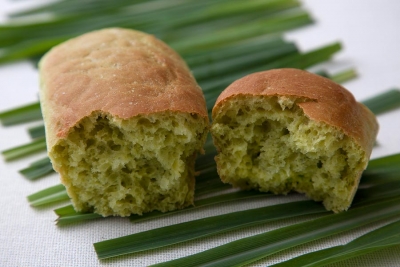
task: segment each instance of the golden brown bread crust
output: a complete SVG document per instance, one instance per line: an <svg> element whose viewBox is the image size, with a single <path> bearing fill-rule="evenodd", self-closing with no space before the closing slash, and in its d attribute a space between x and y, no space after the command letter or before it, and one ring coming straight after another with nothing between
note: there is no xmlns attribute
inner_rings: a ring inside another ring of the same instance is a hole
<svg viewBox="0 0 400 267"><path fill-rule="evenodd" d="M140 114L147 114L168 111L191 113L196 114L208 121L207 111L203 94L185 63L178 54L161 41L150 35L138 31L116 28L111 28L85 34L55 47L40 61L40 68L42 113L46 121L46 132L47 146L49 150L54 146L59 139L65 138L70 130L78 121L94 112L113 115L121 119L127 119Z"/></svg>
<svg viewBox="0 0 400 267"><path fill-rule="evenodd" d="M234 82L224 90L218 98L212 112L213 117L215 117L223 103L230 98L239 95L281 96L290 96L308 99L309 101L298 103L306 116L315 121L324 122L341 130L363 148L367 157L369 158L375 141L379 126L373 113L361 103L356 102L355 98L348 90L328 79L299 69L275 69L251 74Z"/></svg>

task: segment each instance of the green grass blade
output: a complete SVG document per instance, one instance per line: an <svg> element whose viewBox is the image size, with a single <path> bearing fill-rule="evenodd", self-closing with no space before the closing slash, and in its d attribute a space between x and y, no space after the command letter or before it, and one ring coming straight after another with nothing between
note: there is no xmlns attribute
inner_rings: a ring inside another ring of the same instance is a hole
<svg viewBox="0 0 400 267"><path fill-rule="evenodd" d="M168 262L154 265L159 267L164 266L212 266L225 267L242 266L276 253L302 244L359 227L380 220L389 218L400 214L399 196L390 200L380 201L374 204L352 209L346 212L326 216L310 221L280 228L276 230L253 236L228 243L224 245L193 255Z"/></svg>
<svg viewBox="0 0 400 267"><path fill-rule="evenodd" d="M384 113L400 107L400 90L398 89L392 89L383 93L361 102L365 105L376 115Z"/></svg>
<svg viewBox="0 0 400 267"><path fill-rule="evenodd" d="M357 77L357 73L355 69L351 68L338 73L332 75L328 75L328 79L329 78L335 82L338 83L343 83L348 81Z"/></svg>
<svg viewBox="0 0 400 267"><path fill-rule="evenodd" d="M63 207L55 209L54 212L59 216L72 216L77 214L77 213L72 205L68 205Z"/></svg>
<svg viewBox="0 0 400 267"><path fill-rule="evenodd" d="M206 182L202 188L195 191L196 197L199 197L214 193L221 192L224 190L230 189L233 187L229 184L223 184L219 178L217 179L211 180Z"/></svg>
<svg viewBox="0 0 400 267"><path fill-rule="evenodd" d="M96 243L94 245L97 255L101 259L157 248L215 234L243 227L280 219L285 218L309 214L321 213L326 211L321 205L311 201L300 201L291 203L277 205L261 208L243 211L196 220L156 229L136 234Z"/></svg>
<svg viewBox="0 0 400 267"><path fill-rule="evenodd" d="M399 230L400 226L400 221L396 221L385 226L370 232L352 241L345 245L337 246L306 254L278 264L271 265L275 267L289 267L293 266L302 267L318 267L323 266L372 252L385 248L400 244L400 234Z"/></svg>
<svg viewBox="0 0 400 267"><path fill-rule="evenodd" d="M45 129L44 125L37 125L39 126L32 127L28 129L28 132L31 138L34 139L38 138L45 137Z"/></svg>
<svg viewBox="0 0 400 267"><path fill-rule="evenodd" d="M143 214L144 215L132 215L129 217L130 221L135 223L166 216L171 215L178 213L201 208L212 205L224 203L234 201L268 196L269 194L259 192L255 191L238 191L240 192L235 192L224 194L195 201L193 206L183 209L164 213L159 211L155 211Z"/></svg>
<svg viewBox="0 0 400 267"><path fill-rule="evenodd" d="M200 35L209 35L218 31L221 35L221 29L224 33L224 29L234 27L239 29L239 32L243 24L254 22L261 19L273 18L276 16L285 15L286 12L297 11L301 9L294 7L299 7L299 2L289 0L267 1L263 0L257 1L252 0L241 3L237 2L233 5L231 1L224 1L220 4L215 4L208 6L208 9L202 10L194 13L189 16L180 16L180 19L172 18L173 22L169 25L165 25L164 32L159 36L168 43L176 41L192 36L196 38ZM252 35L251 31L255 29L255 28L250 27L245 36L250 36ZM302 25L293 25L294 28ZM258 6L251 4L257 2Z"/></svg>
<svg viewBox="0 0 400 267"><path fill-rule="evenodd" d="M378 183L387 182L388 180L400 178L400 153L395 154L375 159L370 161L367 168L364 172L362 177L362 181L375 184Z"/></svg>
<svg viewBox="0 0 400 267"><path fill-rule="evenodd" d="M309 24L313 21L306 12L295 12L297 13L279 14L274 17L247 23L243 23L238 27L226 28L220 31L213 32L208 35L203 34L189 38L181 39L174 42L169 42L170 46L179 52L184 54L190 51L196 50L207 49L211 47L220 46L224 44L258 36L262 34L283 32L284 31Z"/></svg>
<svg viewBox="0 0 400 267"><path fill-rule="evenodd" d="M353 207L356 207L361 205L365 205L372 202L377 200L382 199L393 197L400 196L400 179L397 180L399 181L391 181L387 183L380 184L365 188L359 188L357 191L356 196L353 202Z"/></svg>
<svg viewBox="0 0 400 267"><path fill-rule="evenodd" d="M206 65L210 63L217 62L228 59L237 57L238 55L251 54L255 51L260 51L278 47L287 44L280 35L275 35L271 34L271 35L264 36L230 44L225 45L222 50L220 46L212 49L208 49L204 51L191 51L191 53L184 56L184 58L188 65L192 68L201 65Z"/></svg>
<svg viewBox="0 0 400 267"><path fill-rule="evenodd" d="M357 74L355 70L356 69L351 68L334 74L330 74L324 70L319 70L313 73L315 73L316 74L332 80L337 83L343 83L355 78L356 76L357 78Z"/></svg>
<svg viewBox="0 0 400 267"><path fill-rule="evenodd" d="M97 219L104 218L104 217L98 214L94 213L77 213L76 215L66 216L61 217L57 218L56 223L59 226L63 226L78 223L85 221Z"/></svg>
<svg viewBox="0 0 400 267"><path fill-rule="evenodd" d="M47 196L30 202L31 206L36 207L45 205L50 204L52 204L56 202L69 200L70 199L66 191L67 190L65 190Z"/></svg>
<svg viewBox="0 0 400 267"><path fill-rule="evenodd" d="M265 64L260 64L256 67L247 69L232 73L226 76L220 77L213 79L209 79L205 82L199 82L199 83L205 94L207 102L211 101L213 102L222 90L228 85L235 80L254 72L272 69L281 68L286 68L288 67L304 69L327 60L331 58L333 54L334 54L341 50L341 44L336 42L331 44L309 51L305 53L293 53L283 57L275 60L271 62L265 62ZM216 96L207 94L210 90L217 94Z"/></svg>
<svg viewBox="0 0 400 267"><path fill-rule="evenodd" d="M68 196L65 188L63 185L59 184L30 195L27 198L31 205L35 207L53 203L66 200L69 200L69 196Z"/></svg>
<svg viewBox="0 0 400 267"><path fill-rule="evenodd" d="M32 121L42 119L42 116L40 108L40 104L41 103L38 102L19 107L6 111L0 113L0 119L1 123L5 126L14 125L20 123Z"/></svg>
<svg viewBox="0 0 400 267"><path fill-rule="evenodd" d="M298 51L296 46L292 43L288 43L274 48L265 49L262 51L256 51L250 54L247 53L243 55L239 54L234 58L217 62L207 64L192 68L192 71L197 81L199 81L213 77L229 74L235 71L241 70L267 62L271 61L284 56Z"/></svg>
<svg viewBox="0 0 400 267"><path fill-rule="evenodd" d="M68 1L59 1L48 4L38 7L32 8L25 10L12 13L10 15L11 18L17 18L24 17L29 15L46 14L50 13L57 16L75 15L92 15L96 13L107 11L110 12L114 12L117 10L125 8L126 6L135 5L146 0L137 1L139 0L131 1L133 0L118 0L110 1L98 0L94 2L85 0L70 0Z"/></svg>
<svg viewBox="0 0 400 267"><path fill-rule="evenodd" d="M130 221L135 223L158 218L186 211L205 207L211 205L217 204L224 203L231 201L241 200L259 197L264 197L269 194L267 194L254 191L242 191L238 192L230 193L195 201L194 206L179 210L164 213L159 211L155 211L143 214L144 215L132 215L129 217ZM84 213L76 212L71 204L65 207L54 210L57 215L59 216L57 220L57 225L64 225L94 219L101 218L102 216L97 214L89 213Z"/></svg>
<svg viewBox="0 0 400 267"><path fill-rule="evenodd" d="M385 173L392 172L396 172L400 174L400 153L396 154L395 154L382 157L376 159L370 160L368 166L365 171L365 173L380 173L384 172Z"/></svg>
<svg viewBox="0 0 400 267"><path fill-rule="evenodd" d="M32 57L43 54L51 48L56 45L74 36L72 35L63 36L46 38L38 40L33 39L24 41L9 47L0 50L0 64Z"/></svg>
<svg viewBox="0 0 400 267"><path fill-rule="evenodd" d="M33 162L30 166L19 171L24 177L30 180L34 180L42 177L53 172L54 172L50 159L47 156L46 158Z"/></svg>
<svg viewBox="0 0 400 267"><path fill-rule="evenodd" d="M66 192L65 186L61 184L60 184L53 186L35 193L28 196L27 198L29 202L31 202L35 201L53 194L56 194L60 192Z"/></svg>
<svg viewBox="0 0 400 267"><path fill-rule="evenodd" d="M196 160L195 170L200 171L200 175L201 175L203 171L211 167L215 167L216 165L214 158L216 154L216 150L214 147L212 150L207 148L206 153L207 154L199 156Z"/></svg>
<svg viewBox="0 0 400 267"><path fill-rule="evenodd" d="M181 26L176 29L176 23L181 23L182 16L193 20L193 14L196 10L193 6L194 2L187 1L187 4L173 5L168 9L159 8L155 10L147 12L138 12L134 9L117 13L101 13L90 16L85 15L68 18L57 18L52 21L43 23L5 26L0 27L0 47L4 47L3 54L0 58L0 62L6 62L22 58L35 56L44 53L51 47L67 39L86 32L102 28L119 26L120 27L134 28L139 30L158 35L160 37L168 33L176 33ZM236 33L231 29L229 34L225 29L226 25L222 27L225 37L234 36L235 40L240 40L264 31L270 32L298 27L307 23L304 15L298 15L296 14L281 20L275 18L271 21L278 21L270 27L264 29L260 26L260 22L254 24L249 24L247 30ZM209 31L202 35L212 39L212 30L216 28L215 22L206 27ZM195 31L189 31L190 34L178 39L193 39ZM207 12L199 17L197 22L203 20L207 20ZM207 5L202 2L197 5L211 7L211 2ZM237 22L242 28L243 19ZM161 25L157 22L161 20L165 22ZM230 19L223 15L222 20ZM182 9L188 12L177 12ZM231 22L228 26L234 28ZM197 38L200 40L205 38Z"/></svg>
<svg viewBox="0 0 400 267"><path fill-rule="evenodd" d="M56 221L56 224L60 226L66 225L79 222L95 219L102 218L104 217L100 215L93 213L86 213L76 212L72 205L70 205L54 210L54 212L59 216Z"/></svg>
<svg viewBox="0 0 400 267"><path fill-rule="evenodd" d="M16 147L2 151L2 153L6 161L14 160L15 159L30 155L37 152L44 151L46 150L46 142L45 138L40 138L30 143Z"/></svg>

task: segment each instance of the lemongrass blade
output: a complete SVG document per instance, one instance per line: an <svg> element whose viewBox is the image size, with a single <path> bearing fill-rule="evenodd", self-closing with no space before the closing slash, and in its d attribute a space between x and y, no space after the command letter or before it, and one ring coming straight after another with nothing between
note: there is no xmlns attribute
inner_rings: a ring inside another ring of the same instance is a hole
<svg viewBox="0 0 400 267"><path fill-rule="evenodd" d="M209 79L209 78L221 75L228 74L234 71L241 70L250 66L258 65L261 63L267 62L292 53L297 52L297 47L293 44L289 43L275 48L265 49L267 50L250 54L246 54L242 56L238 54L237 57L230 59L208 64L199 66L197 68L193 68L192 71L195 77L198 81L204 79Z"/></svg>
<svg viewBox="0 0 400 267"><path fill-rule="evenodd" d="M247 23L243 23L240 27L228 28L222 31L213 33L206 36L203 35L195 36L189 39L181 39L178 41L168 43L180 53L186 53L189 51L197 49L203 49L213 47L217 45L219 46L223 44L257 36L261 34L281 32L312 23L312 20L306 12L300 12L292 14L280 14L268 19Z"/></svg>
<svg viewBox="0 0 400 267"><path fill-rule="evenodd" d="M54 186L53 186L40 191L30 195L27 198L29 202L32 202L51 195L56 194L60 192L66 192L65 186L61 184L59 184Z"/></svg>
<svg viewBox="0 0 400 267"><path fill-rule="evenodd" d="M357 238L345 245L337 246L309 253L278 264L272 265L274 267L289 267L293 266L302 267L319 267L338 262L358 256L373 252L396 245L400 245L400 234L398 230L400 227L400 221L397 221L372 231Z"/></svg>
<svg viewBox="0 0 400 267"><path fill-rule="evenodd" d="M57 225L61 226L69 224L76 223L80 222L94 219L103 218L101 215L93 213L88 213L76 212L72 205L67 205L69 206L62 207L54 210L55 213L59 216L56 221Z"/></svg>
<svg viewBox="0 0 400 267"><path fill-rule="evenodd" d="M385 92L366 100L362 101L362 103L368 107L374 114L378 115L390 111L394 109L400 108L400 90L398 89L392 89Z"/></svg>
<svg viewBox="0 0 400 267"><path fill-rule="evenodd" d="M16 147L2 151L2 153L6 161L14 160L15 159L30 155L41 151L45 151L46 149L46 142L45 138L40 138L30 143Z"/></svg>
<svg viewBox="0 0 400 267"><path fill-rule="evenodd" d="M57 218L56 223L58 226L62 226L72 224L95 219L104 218L103 216L98 214L92 213L81 213L83 214L78 214L69 216L61 217Z"/></svg>
<svg viewBox="0 0 400 267"><path fill-rule="evenodd" d="M324 70L319 70L314 72L314 73L323 77L328 78L332 80L337 83L343 83L348 81L357 77L357 73L356 73L355 69L351 68L338 72L339 73L330 74L326 71Z"/></svg>
<svg viewBox="0 0 400 267"><path fill-rule="evenodd" d="M358 189L354 200L352 206L355 207L362 205L365 205L369 203L372 203L377 200L394 197L399 196L400 196L400 179L397 181L393 181L386 183L376 185L366 188L360 188Z"/></svg>
<svg viewBox="0 0 400 267"><path fill-rule="evenodd" d="M272 10L274 11L283 9L289 8L298 7L300 6L300 2L296 0L288 0L270 1L266 1L260 0L258 1L253 1L239 2L234 5L230 2L232 1L224 2L214 7L210 7L206 10L207 18L217 18L224 15L227 16L232 16L232 14L240 14L245 11L254 12L254 11L263 10L268 11Z"/></svg>
<svg viewBox="0 0 400 267"><path fill-rule="evenodd" d="M204 25L198 23L203 20L215 22L215 20L218 20L222 17L237 17L243 14L247 13L255 15L257 12L262 11L264 16L274 13L289 9L301 6L300 5L299 1L293 0L266 1L262 0L256 0L254 1L238 2L233 5L230 1L223 1L207 7L205 10L200 10L199 12L195 12L192 16L184 19L181 25L200 24L200 27Z"/></svg>
<svg viewBox="0 0 400 267"><path fill-rule="evenodd" d="M275 1L248 1L242 4L248 8L242 8L240 3L233 5L228 1L224 1L221 3L227 5L222 8L220 4L215 4L207 10L201 10L189 16L181 16L181 19L175 20L170 25L166 25L164 33L160 36L167 42L172 42L192 36L196 39L198 35L209 35L218 31L221 35L221 30L234 27L238 29L238 33L242 32L246 33L246 36L251 36L255 27L248 27L247 32L241 30L243 24L253 22L261 19L263 20L277 16L284 16L289 12L294 10L299 11L299 5L298 1L285 0ZM250 6L255 2L262 3L263 7ZM228 12L226 6L229 6L232 12ZM291 27L297 27L301 25L294 25ZM236 10L233 12L232 7ZM196 32L196 36L192 34Z"/></svg>
<svg viewBox="0 0 400 267"><path fill-rule="evenodd" d="M6 111L0 113L0 120L2 124L6 126L13 125L20 123L32 121L41 119L42 117L41 111L40 108L40 104L41 103L38 102L27 105L26 105L19 107Z"/></svg>
<svg viewBox="0 0 400 267"><path fill-rule="evenodd" d="M188 54L184 56L186 62L191 68L202 65L206 65L213 62L217 62L228 59L236 57L239 53L241 55L250 54L254 52L254 51L267 50L271 48L275 48L287 44L280 35L269 34L269 35L251 39L243 41L225 45L224 48L218 47L204 51L192 51Z"/></svg>
<svg viewBox="0 0 400 267"><path fill-rule="evenodd" d="M232 186L228 184L223 184L219 177L220 176L210 176L210 178L205 180L199 180L196 184L195 195L196 197L200 197L205 195L223 191L224 190L232 188Z"/></svg>
<svg viewBox="0 0 400 267"><path fill-rule="evenodd" d="M338 83L343 83L348 81L357 77L357 73L355 69L351 68L334 74L332 75L328 75L328 79L329 78L335 82Z"/></svg>
<svg viewBox="0 0 400 267"><path fill-rule="evenodd" d="M95 6L92 1L72 0L68 1L59 1L36 7L25 10L12 13L9 16L12 18L16 18L35 15L39 14L48 13L59 16L83 14L86 15L93 15L93 13L101 12L105 10L112 11L118 10L130 5L145 1L144 0L140 1L115 1L115 0L110 3L109 1L97 1Z"/></svg>
<svg viewBox="0 0 400 267"><path fill-rule="evenodd" d="M37 160L31 163L30 166L41 166L46 164L51 163L51 161L49 157L44 157L46 158L43 158L39 160Z"/></svg>
<svg viewBox="0 0 400 267"><path fill-rule="evenodd" d="M290 217L310 214L323 213L327 212L321 205L311 201L299 201L290 203L249 210L222 215L210 217L169 226L127 236L96 243L94 245L97 255L101 259L152 249L212 235L243 227Z"/></svg>
<svg viewBox="0 0 400 267"><path fill-rule="evenodd" d="M42 54L46 52L51 48L56 45L72 37L73 36L63 36L61 37L55 37L44 39L39 41L35 40L27 40L10 47L2 49L4 50L0 54L0 63L5 63L18 60L35 56L39 54Z"/></svg>
<svg viewBox="0 0 400 267"><path fill-rule="evenodd" d="M37 125L39 126L32 127L28 129L28 132L31 138L34 139L38 138L45 137L45 129L44 125Z"/></svg>
<svg viewBox="0 0 400 267"><path fill-rule="evenodd" d="M36 161L30 165L30 166L19 171L24 177L30 180L34 180L42 177L53 172L54 172L52 165L49 158L47 156L46 158Z"/></svg>
<svg viewBox="0 0 400 267"><path fill-rule="evenodd" d="M166 10L160 9L156 12L151 13L152 17L145 13L131 12L136 10L134 9L129 11L129 13L123 12L118 14L112 13L103 13L92 16L77 16L59 21L53 21L47 24L29 25L24 25L19 28L14 27L9 33L13 36L9 36L3 31L8 29L3 29L2 35L5 41L15 37L14 47L28 40L37 39L29 46L24 46L29 49L43 46L43 40L54 40L67 37L72 37L85 32L97 29L116 26L123 27L133 28L155 34L167 31L172 32L176 32L176 28L172 27L177 21L180 21L182 16L177 16L176 12L183 8L184 10L190 12L185 12L183 17L193 18L192 14L195 9L192 2L189 9L187 5L175 5L172 9ZM160 25L154 18L158 20L163 18L164 23ZM207 19L207 17L200 17L201 21ZM12 35L19 31L16 37ZM293 23L293 27L300 26ZM210 25L209 28L212 29L214 25ZM21 53L21 48L18 52ZM26 28L30 30L28 32Z"/></svg>
<svg viewBox="0 0 400 267"><path fill-rule="evenodd" d="M77 213L72 205L66 205L68 206L61 207L54 210L55 214L59 216L72 216L77 214Z"/></svg>
<svg viewBox="0 0 400 267"><path fill-rule="evenodd" d="M193 206L184 209L176 210L164 213L159 211L155 211L141 215L132 215L129 217L130 221L135 223L140 222L151 219L158 218L178 213L201 208L211 205L219 204L233 201L249 199L268 196L269 194L257 192L258 191L238 191L240 192L235 192L224 194L195 201Z"/></svg>
<svg viewBox="0 0 400 267"><path fill-rule="evenodd" d="M46 197L41 198L30 202L31 206L36 207L51 204L62 201L65 201L70 199L66 191L62 191L55 193Z"/></svg>
<svg viewBox="0 0 400 267"><path fill-rule="evenodd" d="M132 215L129 217L130 221L135 223L170 215L185 211L206 207L206 206L234 201L255 198L260 197L264 197L269 194L255 192L257 191L242 191L238 192L230 193L218 196L195 201L194 206L179 210L164 213L159 211L155 211L143 214L144 215ZM79 222L92 219L101 218L102 216L97 214L91 213L83 213L75 211L72 205L70 205L54 210L54 212L58 215L57 224L62 225Z"/></svg>
<svg viewBox="0 0 400 267"><path fill-rule="evenodd" d="M367 175L379 173L386 173L384 174L392 173L396 173L400 175L400 153L396 154L390 155L383 157L381 157L376 159L370 160L366 169L364 172L364 175Z"/></svg>
<svg viewBox="0 0 400 267"><path fill-rule="evenodd" d="M327 60L331 58L333 54L341 50L341 44L336 42L336 43L329 44L313 50L303 53L293 53L273 61L265 64L261 64L257 67L248 69L233 73L227 76L223 77L219 77L215 79L210 79L205 82L201 82L199 83L205 94L206 95L206 100L213 100L208 97L208 91L211 90L217 93L223 89L233 81L253 72L261 71L271 69L291 67L304 69ZM214 99L216 97L213 95Z"/></svg>
<svg viewBox="0 0 400 267"><path fill-rule="evenodd" d="M380 220L389 218L400 213L399 196L390 200L384 201L350 210L342 213L324 216L314 220L285 227L279 229L234 241L218 247L196 254L175 260L154 265L158 267L165 266L212 266L225 267L242 266L276 253L305 243L336 234Z"/></svg>

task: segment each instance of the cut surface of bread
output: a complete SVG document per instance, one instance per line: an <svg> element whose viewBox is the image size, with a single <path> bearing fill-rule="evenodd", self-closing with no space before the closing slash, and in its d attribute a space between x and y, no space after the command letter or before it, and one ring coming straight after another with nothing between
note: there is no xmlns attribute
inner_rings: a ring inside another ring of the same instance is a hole
<svg viewBox="0 0 400 267"><path fill-rule="evenodd" d="M41 105L45 123L48 153L54 168L60 175L74 206L77 211L90 211L106 216L114 215L125 216L157 210L164 212L183 208L193 203L194 189L194 162L197 153L202 153L209 125L204 96L185 63L172 49L152 36L138 31L116 28L111 28L85 34L57 46L44 56L40 63L41 87Z"/></svg>
<svg viewBox="0 0 400 267"><path fill-rule="evenodd" d="M80 121L69 134L67 138L59 142L51 152L53 162L61 174L62 181L69 190L70 195L74 202L76 209L94 212L105 215L116 215L127 216L133 213L140 214L154 210L167 211L185 207L193 202L194 178L194 167L195 153L200 150L204 133L204 125L199 124L196 115L165 112L165 113L137 116L131 119L123 120L116 118L109 114L94 113Z"/></svg>
<svg viewBox="0 0 400 267"><path fill-rule="evenodd" d="M319 105L320 112L328 113L336 111L323 108L325 101L337 101L337 94L350 94L343 88L328 80L331 91L321 90L327 100L315 96L314 85L324 86L325 79L303 71L290 69L284 69L255 74L258 78L242 81L232 85L218 100L213 112L213 121L211 132L219 153L216 157L219 175L223 181L244 189L256 189L281 194L286 194L291 191L304 193L313 200L322 201L326 208L335 212L347 210L351 203L358 185L362 171L366 168L378 127L374 115L349 97L341 98L337 105L354 105L352 112L359 117L355 119L365 126L359 131L372 131L361 136L372 136L367 142L357 140L354 136L348 134L340 125L350 123L351 119L342 118L343 122L336 122L338 126L306 113L308 105ZM257 87L264 87L263 92L257 92ZM299 90L295 95L296 88L288 89L294 86ZM302 79L301 86L298 79Z"/></svg>

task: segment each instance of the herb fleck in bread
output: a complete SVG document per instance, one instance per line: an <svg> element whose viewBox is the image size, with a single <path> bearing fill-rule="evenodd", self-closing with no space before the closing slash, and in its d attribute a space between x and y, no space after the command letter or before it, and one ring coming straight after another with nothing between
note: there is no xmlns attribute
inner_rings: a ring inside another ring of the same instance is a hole
<svg viewBox="0 0 400 267"><path fill-rule="evenodd" d="M77 211L92 211L106 216L111 215L127 216L155 210L166 211L183 208L193 203L194 187L194 162L197 151L201 153L208 129L208 118L204 96L185 63L180 56L165 44L150 35L136 31L117 28L112 28L89 33L70 40L54 48L44 56L40 63L41 90L40 94L42 111L45 120L47 147L54 169L58 172Z"/></svg>
<svg viewBox="0 0 400 267"><path fill-rule="evenodd" d="M212 112L213 121L211 132L216 146L219 153L216 158L219 175L224 182L245 189L257 189L261 191L270 191L277 194L285 194L292 190L303 193L313 200L322 201L326 208L335 212L340 212L348 209L356 192L362 172L366 168L378 130L378 126L375 116L363 105L355 101L351 93L341 86L328 79L298 69L277 69L249 75L231 84L218 98Z"/></svg>

